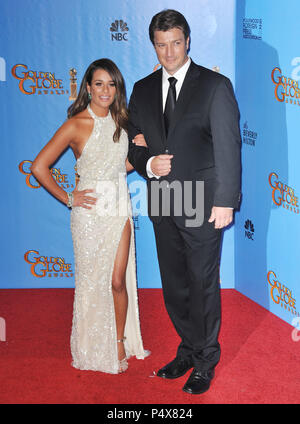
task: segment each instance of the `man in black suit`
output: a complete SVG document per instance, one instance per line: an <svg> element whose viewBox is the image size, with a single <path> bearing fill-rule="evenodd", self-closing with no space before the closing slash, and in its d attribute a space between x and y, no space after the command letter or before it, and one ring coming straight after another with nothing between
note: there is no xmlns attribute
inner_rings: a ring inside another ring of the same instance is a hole
<svg viewBox="0 0 300 424"><path fill-rule="evenodd" d="M188 56L190 29L183 15L173 10L164 10L153 17L148 31L162 69L135 83L129 105L129 141L129 160L138 172L147 179L149 216L153 223L154 227L165 305L174 326L181 339L175 359L159 370L157 376L169 379L177 378L185 374L189 369L194 368L182 390L188 393L197 394L207 391L214 374L214 369L220 358L220 347L218 339L221 318L219 276L219 264L222 229L230 224L233 218L233 209L238 207L240 199L240 149L239 112L230 80L224 76L193 63ZM194 224L184 200L181 214L176 210L178 199L175 182L180 185L182 198L186 200L192 195L192 204L195 215ZM197 198L202 196L196 181L204 181L204 217L199 224L200 205ZM165 182L161 203L158 208L154 186ZM134 138L140 133L144 135L148 149L134 145ZM172 199L170 209L166 208L166 200ZM192 184L185 186L186 181Z"/></svg>

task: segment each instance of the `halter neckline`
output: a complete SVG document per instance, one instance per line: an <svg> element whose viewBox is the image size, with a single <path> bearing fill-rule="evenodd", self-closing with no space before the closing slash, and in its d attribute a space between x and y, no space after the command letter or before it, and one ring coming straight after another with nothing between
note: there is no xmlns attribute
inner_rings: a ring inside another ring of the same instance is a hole
<svg viewBox="0 0 300 424"><path fill-rule="evenodd" d="M94 119L98 119L99 121L99 119L103 120L108 118L110 115L110 109L109 111L107 115L108 116L100 117L102 116L97 116L93 111L90 106L90 104L88 104L87 109L89 113Z"/></svg>

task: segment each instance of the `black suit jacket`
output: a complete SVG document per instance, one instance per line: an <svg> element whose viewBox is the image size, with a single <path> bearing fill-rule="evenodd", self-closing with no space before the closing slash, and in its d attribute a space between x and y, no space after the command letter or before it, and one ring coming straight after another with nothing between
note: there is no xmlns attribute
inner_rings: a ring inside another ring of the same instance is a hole
<svg viewBox="0 0 300 424"><path fill-rule="evenodd" d="M214 179L213 192L213 206L219 206L237 208L240 200L240 150L241 142L239 124L239 111L230 80L222 75L191 62L178 97L167 137L165 133L162 104L162 69L155 72L135 83L129 104L129 125L128 129L129 143L128 159L136 170L150 182L146 172L146 163L150 157L164 153L166 148L174 155L170 174L163 178L171 182L177 179L181 182ZM131 141L137 133L143 133L149 148L135 146Z"/></svg>

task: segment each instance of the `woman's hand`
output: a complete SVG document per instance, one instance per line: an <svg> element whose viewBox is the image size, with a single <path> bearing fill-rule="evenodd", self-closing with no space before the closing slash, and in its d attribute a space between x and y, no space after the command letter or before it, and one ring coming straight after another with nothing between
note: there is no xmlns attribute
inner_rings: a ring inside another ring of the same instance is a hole
<svg viewBox="0 0 300 424"><path fill-rule="evenodd" d="M90 205L95 205L97 200L96 198L89 195L86 193L91 193L95 191L91 189L88 189L79 191L75 188L73 192L73 207L82 207L87 209L91 209L91 206L87 206Z"/></svg>
<svg viewBox="0 0 300 424"><path fill-rule="evenodd" d="M143 147L148 147L145 139L143 134L141 132L139 135L138 133L132 141L136 146ZM133 171L134 169L134 168L126 158L126 171L129 172Z"/></svg>
<svg viewBox="0 0 300 424"><path fill-rule="evenodd" d="M137 134L133 140L131 141L137 146L148 147L145 139L143 134Z"/></svg>

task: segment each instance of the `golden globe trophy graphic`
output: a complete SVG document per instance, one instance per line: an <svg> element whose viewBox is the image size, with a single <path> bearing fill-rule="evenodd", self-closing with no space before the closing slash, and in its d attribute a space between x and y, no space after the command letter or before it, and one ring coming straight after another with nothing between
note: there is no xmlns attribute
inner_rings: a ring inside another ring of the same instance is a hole
<svg viewBox="0 0 300 424"><path fill-rule="evenodd" d="M76 100L77 96L77 77L76 79L77 72L75 68L71 68L69 72L70 78L70 93L69 100L72 101Z"/></svg>

